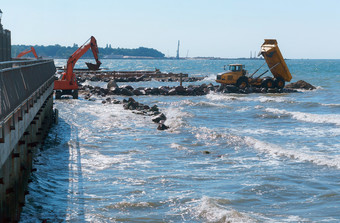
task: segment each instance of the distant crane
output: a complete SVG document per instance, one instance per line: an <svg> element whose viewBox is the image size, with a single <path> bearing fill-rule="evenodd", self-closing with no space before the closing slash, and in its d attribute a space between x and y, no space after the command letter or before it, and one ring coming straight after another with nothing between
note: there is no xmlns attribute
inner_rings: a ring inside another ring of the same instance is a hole
<svg viewBox="0 0 340 223"><path fill-rule="evenodd" d="M178 44L177 53L176 59L179 59L179 50L180 44L180 40L178 40Z"/></svg>

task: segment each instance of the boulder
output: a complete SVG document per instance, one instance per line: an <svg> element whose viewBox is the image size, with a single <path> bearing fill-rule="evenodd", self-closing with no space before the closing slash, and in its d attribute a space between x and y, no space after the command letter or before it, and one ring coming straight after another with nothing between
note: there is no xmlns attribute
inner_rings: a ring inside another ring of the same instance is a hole
<svg viewBox="0 0 340 223"><path fill-rule="evenodd" d="M120 94L127 96L133 96L134 95L133 92L126 88L121 88L120 90Z"/></svg>
<svg viewBox="0 0 340 223"><path fill-rule="evenodd" d="M159 93L162 95L168 95L169 90L165 87L163 86L162 86L157 89L159 89Z"/></svg>
<svg viewBox="0 0 340 223"><path fill-rule="evenodd" d="M128 85L124 85L120 87L123 88L127 89L131 91L134 89L132 86Z"/></svg>
<svg viewBox="0 0 340 223"><path fill-rule="evenodd" d="M115 99L111 102L114 104L121 104L121 102L119 100Z"/></svg>
<svg viewBox="0 0 340 223"><path fill-rule="evenodd" d="M169 129L169 126L167 126L163 123L159 123L158 128L157 126L157 130L164 130Z"/></svg>
<svg viewBox="0 0 340 223"><path fill-rule="evenodd" d="M176 88L175 86L176 93L179 95L185 95L186 93L186 89L182 86L177 86Z"/></svg>
<svg viewBox="0 0 340 223"><path fill-rule="evenodd" d="M166 116L162 113L160 114L151 120L156 123L161 123L159 122L163 120L164 122L166 120Z"/></svg>
<svg viewBox="0 0 340 223"><path fill-rule="evenodd" d="M160 90L157 88L151 88L150 94L155 95L159 95L160 94Z"/></svg>
<svg viewBox="0 0 340 223"><path fill-rule="evenodd" d="M155 105L151 107L150 110L150 111L159 112L159 109L157 105Z"/></svg>
<svg viewBox="0 0 340 223"><path fill-rule="evenodd" d="M110 89L111 90L115 88L118 88L118 86L115 80L110 80L107 85L107 89Z"/></svg>
<svg viewBox="0 0 340 223"><path fill-rule="evenodd" d="M97 76L93 76L89 79L92 81L100 81L100 80Z"/></svg>
<svg viewBox="0 0 340 223"><path fill-rule="evenodd" d="M302 80L299 80L299 81L286 85L285 88L295 89L299 89L312 90L316 89L316 87Z"/></svg>
<svg viewBox="0 0 340 223"><path fill-rule="evenodd" d="M137 96L142 95L144 94L140 91L141 90L135 89L132 91L133 94Z"/></svg>
<svg viewBox="0 0 340 223"><path fill-rule="evenodd" d="M168 95L176 95L177 91L176 93L176 89L172 88L174 89L170 89L168 92Z"/></svg>

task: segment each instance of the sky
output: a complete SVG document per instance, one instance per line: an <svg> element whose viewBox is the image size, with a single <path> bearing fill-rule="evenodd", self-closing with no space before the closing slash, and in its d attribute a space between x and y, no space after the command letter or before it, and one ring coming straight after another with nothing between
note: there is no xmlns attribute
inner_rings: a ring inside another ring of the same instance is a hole
<svg viewBox="0 0 340 223"><path fill-rule="evenodd" d="M137 48L141 46L156 49L168 56L176 56L178 39L180 42L180 57L218 57L229 58L250 57L250 52L257 53L265 39L277 39L279 46L284 57L292 59L340 59L340 0L118 0L1 0L0 7L3 13L1 22L4 28L11 30L12 44L39 45L54 45L71 46L75 43L81 45L92 36L96 38L99 46L104 47L109 43L114 48Z"/></svg>

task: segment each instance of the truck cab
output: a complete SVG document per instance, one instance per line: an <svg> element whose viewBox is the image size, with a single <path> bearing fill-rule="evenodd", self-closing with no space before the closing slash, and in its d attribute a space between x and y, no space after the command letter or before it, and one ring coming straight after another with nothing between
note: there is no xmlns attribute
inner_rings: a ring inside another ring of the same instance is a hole
<svg viewBox="0 0 340 223"><path fill-rule="evenodd" d="M247 78L246 76L247 72L245 69L245 65L239 64L230 64L229 67L229 69L224 73L220 75L217 75L216 83L217 82L222 84L231 85L238 85L239 80L246 80Z"/></svg>

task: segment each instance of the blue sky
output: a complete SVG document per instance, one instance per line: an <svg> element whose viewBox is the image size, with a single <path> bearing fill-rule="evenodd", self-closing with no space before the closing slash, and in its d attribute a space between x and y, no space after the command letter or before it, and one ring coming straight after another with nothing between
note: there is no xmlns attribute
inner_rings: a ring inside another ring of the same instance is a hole
<svg viewBox="0 0 340 223"><path fill-rule="evenodd" d="M340 59L340 0L334 0L231 0L131 0L60 0L56 1L38 0L2 0L0 8L3 12L2 23L4 27L12 31L12 44L43 45L51 45L58 44L68 46L75 44L81 45L92 35L96 37L99 46L103 47L110 43L112 47L135 48L142 46L158 49L168 56L176 56L177 40L181 40L180 56L203 56L226 57L249 57L250 52L258 51L265 38L276 38L284 57L289 58L303 58Z"/></svg>

